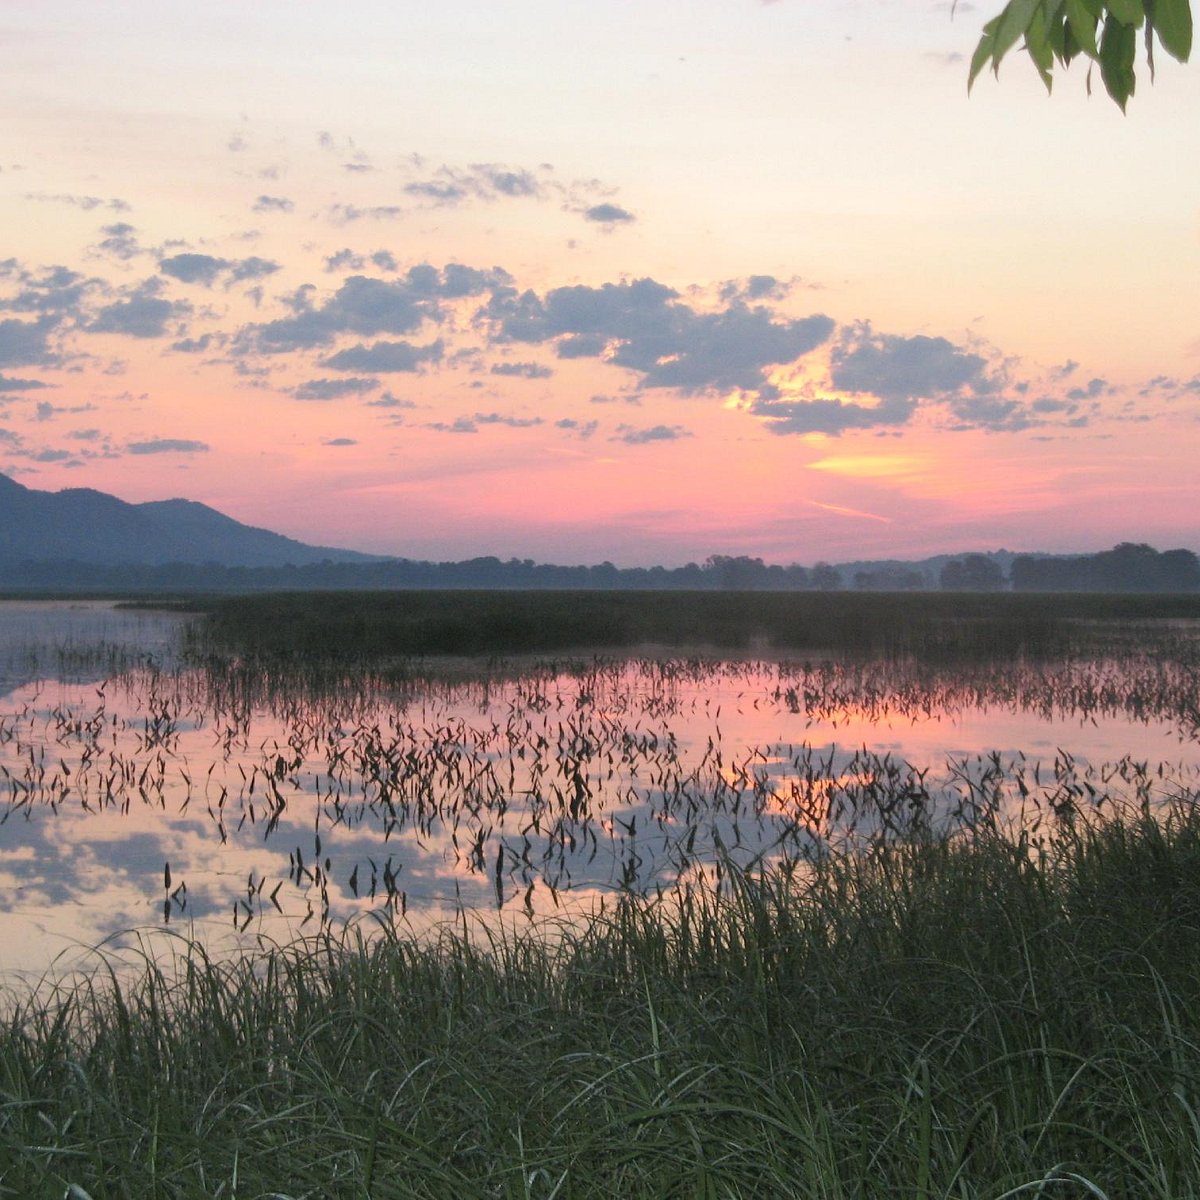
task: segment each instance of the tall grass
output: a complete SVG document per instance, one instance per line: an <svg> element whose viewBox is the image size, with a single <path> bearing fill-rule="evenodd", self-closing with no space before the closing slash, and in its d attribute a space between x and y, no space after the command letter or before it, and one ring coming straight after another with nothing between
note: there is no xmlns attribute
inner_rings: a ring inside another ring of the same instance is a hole
<svg viewBox="0 0 1200 1200"><path fill-rule="evenodd" d="M656 901L630 899L577 925L490 933L463 925L432 939L352 930L222 963L184 942L173 965L147 957L133 974L101 968L89 979L10 998L0 1045L0 1195L57 1198L70 1183L99 1197L657 1197L970 1198L1090 1196L1184 1199L1200 1195L1200 823L1191 795L1157 819L1135 812L1103 821L1066 820L1040 841L985 829L957 839L877 846L865 855L832 856L801 871L699 878L678 894Z"/></svg>

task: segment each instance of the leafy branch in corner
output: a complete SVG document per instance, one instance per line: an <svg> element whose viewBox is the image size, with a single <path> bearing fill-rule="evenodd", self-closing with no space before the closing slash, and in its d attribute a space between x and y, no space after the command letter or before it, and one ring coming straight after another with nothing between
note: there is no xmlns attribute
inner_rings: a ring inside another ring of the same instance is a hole
<svg viewBox="0 0 1200 1200"><path fill-rule="evenodd" d="M1190 0L1008 0L1002 11L985 25L970 67L968 88L988 64L997 75L1003 58L1023 36L1024 46L1049 91L1056 62L1064 67L1081 55L1089 60L1088 88L1090 94L1091 66L1097 64L1106 90L1123 111L1135 89L1139 34L1143 36L1146 61L1153 81L1155 42L1179 62L1187 62L1192 48L1193 24Z"/></svg>

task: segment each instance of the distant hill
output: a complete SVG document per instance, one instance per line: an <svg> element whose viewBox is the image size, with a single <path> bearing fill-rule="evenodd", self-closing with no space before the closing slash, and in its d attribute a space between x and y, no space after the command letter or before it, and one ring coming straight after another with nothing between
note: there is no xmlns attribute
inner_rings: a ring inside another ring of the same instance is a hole
<svg viewBox="0 0 1200 1200"><path fill-rule="evenodd" d="M378 561L378 557L345 550L311 546L263 529L244 525L201 503L180 499L132 504L93 489L68 489L57 492L37 491L0 473L0 564L51 562L156 565L171 563L216 564L226 567L260 567L303 566L322 562L363 563Z"/></svg>

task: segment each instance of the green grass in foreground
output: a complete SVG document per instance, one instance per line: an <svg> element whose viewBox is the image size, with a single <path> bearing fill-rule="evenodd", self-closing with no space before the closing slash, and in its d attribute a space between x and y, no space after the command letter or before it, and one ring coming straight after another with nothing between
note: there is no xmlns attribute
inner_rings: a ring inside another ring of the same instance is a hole
<svg viewBox="0 0 1200 1200"><path fill-rule="evenodd" d="M1200 1193L1200 822L1191 797L1159 822L1137 817L1059 831L1041 856L999 834L831 859L811 878L742 880L722 897L694 888L677 907L632 901L552 944L532 934L481 942L448 932L439 941L331 939L228 964L210 962L194 947L172 974L150 968L122 985L101 970L90 983L11 1002L0 1045L0 1195L58 1198L70 1182L96 1197L658 1197L1128 1197L1185 1200Z"/></svg>

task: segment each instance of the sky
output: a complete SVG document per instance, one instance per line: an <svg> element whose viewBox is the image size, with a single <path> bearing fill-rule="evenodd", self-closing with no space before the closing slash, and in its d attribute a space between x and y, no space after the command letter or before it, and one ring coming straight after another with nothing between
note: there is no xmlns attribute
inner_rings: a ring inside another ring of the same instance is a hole
<svg viewBox="0 0 1200 1200"><path fill-rule="evenodd" d="M626 0L449 0L438 7L401 0L205 0L0 0L0 471L37 490L92 487L133 502L183 497L309 543L436 561L492 555L561 563L677 564L736 553L784 564L995 550L1097 551L1126 540L1200 549L1200 62L1181 66L1160 53L1123 116L1077 63L1047 93L1021 52L966 91L969 60L992 0Z"/></svg>

